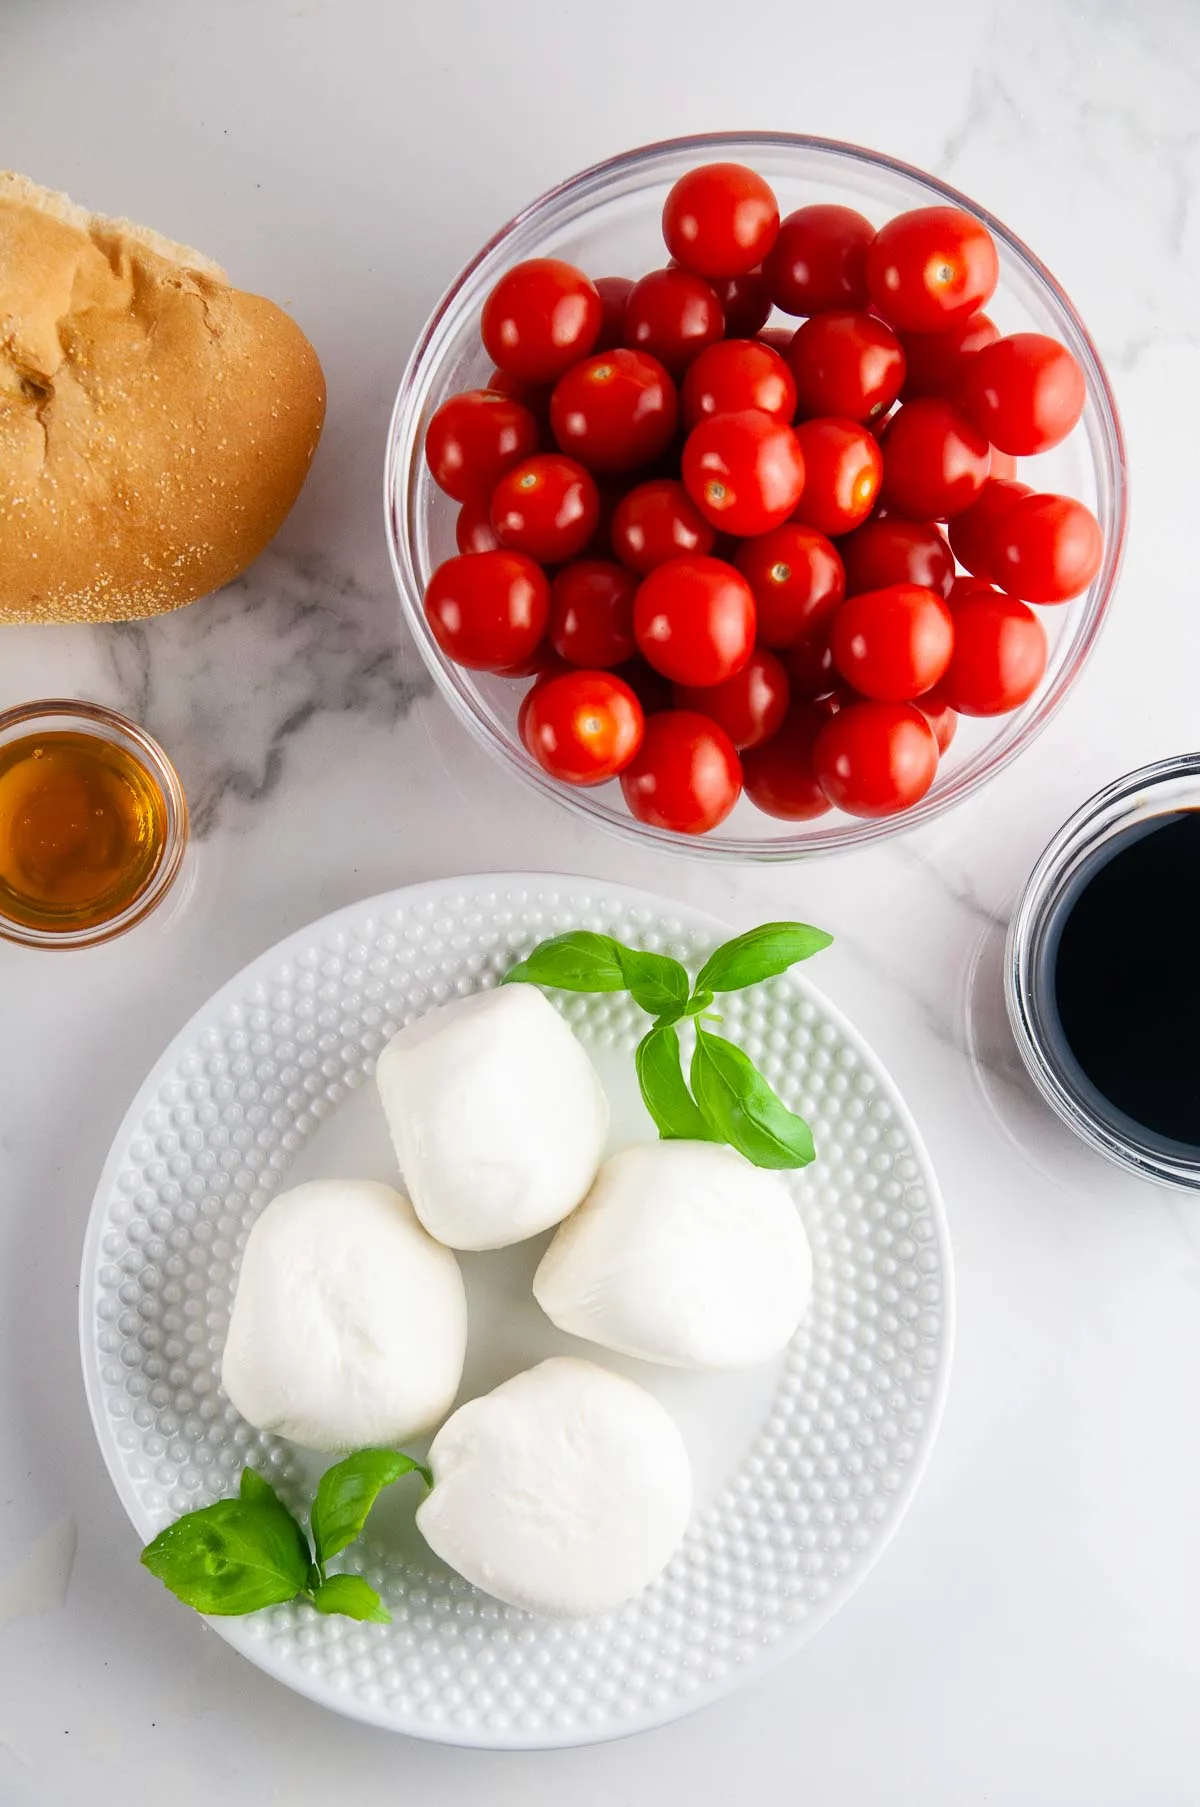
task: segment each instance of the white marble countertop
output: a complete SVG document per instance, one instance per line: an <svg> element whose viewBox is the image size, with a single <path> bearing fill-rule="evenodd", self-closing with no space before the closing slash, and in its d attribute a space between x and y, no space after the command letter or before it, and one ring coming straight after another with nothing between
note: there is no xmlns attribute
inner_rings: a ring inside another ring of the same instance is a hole
<svg viewBox="0 0 1200 1807"><path fill-rule="evenodd" d="M1118 1174L1069 1140L1020 1075L998 997L998 954L1013 895L1050 832L1087 794L1121 770L1195 745L1200 633L1194 574L1194 426L1200 406L1200 13L1185 0L1019 0L825 8L762 0L738 38L716 0L613 1L601 12L526 0L390 6L386 0L112 0L105 6L8 0L0 59L0 161L211 251L240 283L288 304L317 345L330 381L330 421L310 483L278 543L242 583L170 619L112 630L3 630L0 705L50 693L94 696L143 719L175 753L194 803L198 839L189 885L160 920L112 947L73 958L0 950L0 1797L7 1807L223 1800L229 1807L405 1796L493 1807L812 1800L848 1807L1177 1807L1200 1800L1200 1414L1200 1208ZM146 1576L92 1439L76 1357L76 1279L82 1231L105 1150L136 1084L185 1017L248 958L335 905L416 879L486 868L555 868L626 880L702 905L738 924L799 913L838 931L819 978L900 1077L942 1177L959 1263L959 1349L944 1431L916 1505L880 1569L821 1636L755 1688L659 1733L588 1751L507 1757L415 1745L325 1714L252 1670ZM1135 515L1116 614L1076 696L1019 764L955 816L886 850L789 870L711 870L597 838L493 769L435 697L400 628L380 517L384 425L407 349L443 283L492 228L537 191L603 154L677 132L738 125L814 131L878 146L950 178L990 206L1045 256L1089 322L1113 377L1129 435Z"/></svg>

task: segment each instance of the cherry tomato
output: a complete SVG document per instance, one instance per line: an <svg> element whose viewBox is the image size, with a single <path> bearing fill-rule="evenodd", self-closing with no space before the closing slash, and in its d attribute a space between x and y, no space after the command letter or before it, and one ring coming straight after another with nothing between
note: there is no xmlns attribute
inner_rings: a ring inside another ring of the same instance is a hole
<svg viewBox="0 0 1200 1807"><path fill-rule="evenodd" d="M702 419L685 441L681 463L682 478L690 496L707 519L722 530L741 536L760 535L787 518L799 502L805 481L804 460L793 428L758 409Z"/></svg>
<svg viewBox="0 0 1200 1807"><path fill-rule="evenodd" d="M783 220L774 249L764 263L764 273L772 300L783 312L795 315L814 315L833 309L862 309L867 305L866 253L875 233L870 222L854 210L840 205L813 204L793 212Z"/></svg>
<svg viewBox="0 0 1200 1807"><path fill-rule="evenodd" d="M681 397L684 424L689 430L705 417L756 409L790 424L796 408L796 388L788 365L776 351L756 340L731 338L704 349L688 370L682 386Z"/></svg>
<svg viewBox="0 0 1200 1807"><path fill-rule="evenodd" d="M789 676L793 698L814 701L830 696L838 685L839 677L833 661L829 630L827 626L807 636L784 653L784 664Z"/></svg>
<svg viewBox="0 0 1200 1807"><path fill-rule="evenodd" d="M705 715L673 709L647 719L642 748L621 777L622 792L631 814L644 823L679 833L700 834L718 826L734 808L741 790L741 767L736 750L725 731Z"/></svg>
<svg viewBox="0 0 1200 1807"><path fill-rule="evenodd" d="M484 304L480 323L484 345L495 366L530 383L551 383L591 351L602 327L603 305L593 282L580 270L557 258L536 258L520 263L500 277Z"/></svg>
<svg viewBox="0 0 1200 1807"><path fill-rule="evenodd" d="M476 554L500 549L500 542L491 524L490 511L490 497L485 495L467 500L461 505L456 520L455 529L456 543L461 554Z"/></svg>
<svg viewBox="0 0 1200 1807"><path fill-rule="evenodd" d="M1000 268L994 244L986 227L962 210L942 205L916 209L895 217L876 234L866 253L866 277L871 300L890 322L902 332L939 332L970 316L987 303L996 286Z"/></svg>
<svg viewBox="0 0 1200 1807"><path fill-rule="evenodd" d="M635 285L633 279L619 276L611 276L596 279L595 285L601 300L603 311L602 323L599 335L592 348L593 354L610 350L623 344L623 322L626 302Z"/></svg>
<svg viewBox="0 0 1200 1807"><path fill-rule="evenodd" d="M749 583L755 599L759 643L774 648L792 648L828 623L845 594L846 582L841 557L827 538L813 528L790 521L763 535L743 541L733 561Z"/></svg>
<svg viewBox="0 0 1200 1807"><path fill-rule="evenodd" d="M851 815L870 818L888 816L912 806L929 790L938 769L937 737L923 714L912 703L869 701L846 705L826 721L817 736L812 760L821 786L831 801Z"/></svg>
<svg viewBox="0 0 1200 1807"><path fill-rule="evenodd" d="M631 688L642 704L644 714L648 719L651 715L673 708L673 692L669 680L644 661L639 655L622 664L616 672Z"/></svg>
<svg viewBox="0 0 1200 1807"><path fill-rule="evenodd" d="M594 471L623 473L652 463L663 453L674 434L678 410L676 390L667 370L654 358L639 351L617 348L576 364L557 384L551 397L550 418L557 445Z"/></svg>
<svg viewBox="0 0 1200 1807"><path fill-rule="evenodd" d="M909 583L896 583L885 588L850 596L834 616L830 637L834 663L841 674L861 695L880 701L909 701L936 685L947 668L954 648L954 618L942 597L933 590Z"/></svg>
<svg viewBox="0 0 1200 1807"><path fill-rule="evenodd" d="M849 533L868 517L879 493L884 464L879 445L868 429L850 420L823 418L801 422L794 430L803 458L805 475L803 491L791 519L808 524L828 536Z"/></svg>
<svg viewBox="0 0 1200 1807"><path fill-rule="evenodd" d="M994 590L980 590L964 598L954 607L955 648L948 668L938 687L938 694L954 711L973 716L989 716L1011 711L1027 700L1041 681L1047 665L1047 637L1040 621L1024 603Z"/></svg>
<svg viewBox="0 0 1200 1807"><path fill-rule="evenodd" d="M643 580L634 599L634 631L639 650L648 663L676 683L695 686L715 685L734 674L749 658L755 639L755 609L753 595L744 577L730 565L710 557L694 556L674 559L652 570Z"/></svg>
<svg viewBox="0 0 1200 1807"><path fill-rule="evenodd" d="M534 417L539 432L539 443L548 444L550 440L549 408L551 392L551 386L527 382L499 369L493 369L488 379L486 388L522 404Z"/></svg>
<svg viewBox="0 0 1200 1807"><path fill-rule="evenodd" d="M716 535L710 523L701 515L680 481L669 478L648 481L627 492L617 505L612 519L611 544L619 559L631 569L644 574L672 558L693 554L706 555L712 551Z"/></svg>
<svg viewBox="0 0 1200 1807"><path fill-rule="evenodd" d="M716 685L706 687L674 686L674 700L677 707L706 715L724 729L739 752L760 745L778 731L787 713L790 691L788 676L780 660L766 649L758 648L733 676Z"/></svg>
<svg viewBox="0 0 1200 1807"><path fill-rule="evenodd" d="M909 521L897 516L869 520L842 541L839 550L845 569L846 590L851 594L878 589L897 583L916 583L946 596L954 579L955 559L945 538L933 524Z"/></svg>
<svg viewBox="0 0 1200 1807"><path fill-rule="evenodd" d="M588 544L599 520L600 498L594 479L577 461L559 454L539 454L514 467L497 485L492 496L490 521L502 545L521 551L543 563L554 563L577 556Z"/></svg>
<svg viewBox="0 0 1200 1807"><path fill-rule="evenodd" d="M610 671L578 670L547 678L533 687L523 707L520 731L525 745L543 768L560 781L583 786L599 784L617 775L629 765L643 742L644 718L640 703L628 685Z"/></svg>
<svg viewBox="0 0 1200 1807"><path fill-rule="evenodd" d="M425 457L436 484L459 502L491 490L506 471L538 450L538 428L533 414L521 403L489 389L465 391L448 399L434 414L425 435Z"/></svg>
<svg viewBox="0 0 1200 1807"><path fill-rule="evenodd" d="M809 704L793 705L780 729L765 743L748 750L742 759L745 795L764 813L786 820L811 820L829 812L831 805L817 779L812 759L816 738L828 715Z"/></svg>
<svg viewBox="0 0 1200 1807"><path fill-rule="evenodd" d="M905 372L905 357L897 336L886 323L865 312L834 311L809 318L796 332L786 356L795 382L799 414L803 416L835 416L865 423L885 414L899 395Z"/></svg>
<svg viewBox="0 0 1200 1807"><path fill-rule="evenodd" d="M432 575L423 601L426 617L440 649L457 663L474 669L502 670L529 658L542 640L550 613L550 586L539 566L521 552L502 550L449 558Z"/></svg>
<svg viewBox="0 0 1200 1807"><path fill-rule="evenodd" d="M1103 552L1103 536L1094 515L1083 504L1071 498L1050 494L1029 494L1005 509L990 530L988 560L996 580L1008 592L1032 603L1056 603L1069 600L1087 588L1099 569Z"/></svg>
<svg viewBox="0 0 1200 1807"><path fill-rule="evenodd" d="M943 688L940 684L914 700L914 704L925 717L933 731L937 742L939 755L944 755L954 738L957 728L958 715L946 698Z"/></svg>
<svg viewBox="0 0 1200 1807"><path fill-rule="evenodd" d="M765 327L756 334L756 341L767 346L785 358L794 335L794 329L783 327Z"/></svg>
<svg viewBox="0 0 1200 1807"><path fill-rule="evenodd" d="M560 658L548 641L542 640L530 655L512 664L500 668L497 675L514 680L523 680L533 677L539 679L560 674L569 669L565 661Z"/></svg>
<svg viewBox="0 0 1200 1807"><path fill-rule="evenodd" d="M771 299L761 267L745 273L730 277L712 279L712 285L721 305L725 323L725 333L731 338L752 338L765 323L771 313Z"/></svg>
<svg viewBox="0 0 1200 1807"><path fill-rule="evenodd" d="M1016 478L1018 466L1018 462L1015 456L998 448L993 445L991 449L991 458L990 473L992 477L1008 480Z"/></svg>
<svg viewBox="0 0 1200 1807"><path fill-rule="evenodd" d="M953 613L966 598L981 594L994 594L997 587L985 580L966 573L960 573L955 577L946 600Z"/></svg>
<svg viewBox="0 0 1200 1807"><path fill-rule="evenodd" d="M950 544L958 561L977 577L989 578L994 574L989 568L993 533L1003 515L1019 498L1033 493L1027 485L1012 480L990 476L973 503L954 517L949 529Z"/></svg>
<svg viewBox="0 0 1200 1807"><path fill-rule="evenodd" d="M779 214L775 196L767 183L756 172L735 163L720 162L697 167L678 179L667 196L663 212L663 235L670 253L679 265L704 277L732 277L749 273L770 252L779 231Z"/></svg>
<svg viewBox="0 0 1200 1807"><path fill-rule="evenodd" d="M1040 453L1060 443L1073 429L1082 414L1087 392L1082 371L1075 357L1060 343L1039 333L1017 333L985 346L966 362L959 401L962 411L993 444L1014 456Z"/></svg>
<svg viewBox="0 0 1200 1807"><path fill-rule="evenodd" d="M978 311L943 331L930 333L913 333L902 335L901 339L906 361L906 373L902 393L904 400L933 395L949 400L955 399L971 354L994 342L999 336L998 329L986 314Z"/></svg>
<svg viewBox="0 0 1200 1807"><path fill-rule="evenodd" d="M884 464L882 498L888 509L909 518L924 520L951 517L974 502L990 472L990 445L948 402L932 397L905 403L889 421L881 440Z"/></svg>
<svg viewBox="0 0 1200 1807"><path fill-rule="evenodd" d="M631 572L611 561L587 559L566 565L553 577L549 626L549 642L561 658L573 666L595 669L616 667L633 656L636 650L633 628L633 603L637 580Z"/></svg>
<svg viewBox="0 0 1200 1807"><path fill-rule="evenodd" d="M638 280L626 301L622 326L623 344L656 357L677 379L700 352L723 337L724 319L720 303L711 285L687 269L675 268L654 271Z"/></svg>

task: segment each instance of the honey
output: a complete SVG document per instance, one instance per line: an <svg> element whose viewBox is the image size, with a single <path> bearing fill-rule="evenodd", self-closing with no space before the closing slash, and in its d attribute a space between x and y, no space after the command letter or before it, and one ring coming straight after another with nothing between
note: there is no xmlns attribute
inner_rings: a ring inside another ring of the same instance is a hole
<svg viewBox="0 0 1200 1807"><path fill-rule="evenodd" d="M120 917L150 885L161 861L169 830L169 804L157 779L129 748L93 733L67 728L29 732L0 745L0 915L26 930L68 934L93 929Z"/></svg>

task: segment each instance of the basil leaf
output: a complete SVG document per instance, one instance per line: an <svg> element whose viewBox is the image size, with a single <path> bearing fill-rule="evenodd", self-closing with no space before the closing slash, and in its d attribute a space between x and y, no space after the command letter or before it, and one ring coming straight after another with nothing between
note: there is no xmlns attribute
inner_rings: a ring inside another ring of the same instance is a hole
<svg viewBox="0 0 1200 1807"><path fill-rule="evenodd" d="M796 963L812 956L830 945L833 938L822 930L796 922L778 922L763 925L731 940L716 949L702 968L696 980L696 989L724 992L742 989L783 972Z"/></svg>
<svg viewBox="0 0 1200 1807"><path fill-rule="evenodd" d="M383 1449L365 1449L352 1455L330 1468L322 1475L310 1514L310 1521L317 1561L320 1565L345 1548L359 1535L380 1491L407 1473L416 1471L422 1475L427 1487L433 1484L430 1470L402 1453Z"/></svg>
<svg viewBox="0 0 1200 1807"><path fill-rule="evenodd" d="M750 1059L737 1045L708 1031L697 1022L697 1037L691 1070L692 1092L706 1119L726 1141L757 1166L773 1169L792 1169L810 1164L816 1156L809 1126L784 1105Z"/></svg>
<svg viewBox="0 0 1200 1807"><path fill-rule="evenodd" d="M666 1014L679 1015L687 1003L691 986L687 971L678 961L661 954L632 949L614 943L617 947L625 984L636 1004L649 1014L656 1017Z"/></svg>
<svg viewBox="0 0 1200 1807"><path fill-rule="evenodd" d="M503 983L530 982L564 990L587 992L613 992L628 989L621 958L624 949L613 938L586 931L565 933L543 942L505 975Z"/></svg>
<svg viewBox="0 0 1200 1807"><path fill-rule="evenodd" d="M379 1595L361 1576L345 1573L326 1578L312 1596L312 1603L318 1611L327 1614L340 1614L356 1620L384 1624L391 1623L392 1616L381 1600Z"/></svg>
<svg viewBox="0 0 1200 1807"><path fill-rule="evenodd" d="M713 1002L713 993L708 990L697 990L695 994L688 1000L681 1014L686 1017L693 1017L706 1011Z"/></svg>
<svg viewBox="0 0 1200 1807"><path fill-rule="evenodd" d="M311 1555L302 1529L264 1481L256 1475L242 1498L221 1500L188 1514L166 1528L142 1552L141 1561L180 1601L208 1615L238 1615L292 1600L306 1585Z"/></svg>
<svg viewBox="0 0 1200 1807"><path fill-rule="evenodd" d="M672 1025L660 1024L651 1029L638 1045L635 1056L638 1077L643 1099L662 1139L721 1140L706 1121L690 1094L683 1076L678 1033Z"/></svg>

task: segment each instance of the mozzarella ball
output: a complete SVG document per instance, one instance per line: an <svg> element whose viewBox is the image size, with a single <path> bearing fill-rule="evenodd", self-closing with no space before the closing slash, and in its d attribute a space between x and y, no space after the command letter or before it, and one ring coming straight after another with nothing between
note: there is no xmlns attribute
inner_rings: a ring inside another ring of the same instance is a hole
<svg viewBox="0 0 1200 1807"><path fill-rule="evenodd" d="M378 1059L377 1082L395 1149L414 1208L428 1231L450 1247L475 1250L497 1248L521 1241L561 1221L580 1202L596 1173L608 1128L608 1102L588 1055L561 1016L535 986L519 982L458 1000L426 1015L396 1034Z"/></svg>
<svg viewBox="0 0 1200 1807"><path fill-rule="evenodd" d="M241 1264L222 1364L222 1383L233 1405L254 1426L319 1451L345 1451L371 1445L394 1445L437 1425L450 1409L461 1378L467 1331L466 1293L454 1255L425 1232L406 1198L387 1185L362 1181L315 1181L278 1195L263 1211L249 1234Z"/></svg>
<svg viewBox="0 0 1200 1807"><path fill-rule="evenodd" d="M557 1232L537 1269L532 1289L544 1312L561 1330L622 1353L665 1364L698 1369L745 1369L780 1352L794 1334L811 1295L812 1259L807 1237L790 1193L778 1179L724 1145L679 1140L638 1145L619 1152L604 1163L587 1198Z"/></svg>
<svg viewBox="0 0 1200 1807"><path fill-rule="evenodd" d="M606 1611L640 1591L663 1570L683 1539L692 1505L691 1469L682 1437L668 1411L635 1383L586 1361L558 1356L510 1379L488 1394L462 1405L441 1428L429 1454L435 1485L417 1510L417 1523L433 1551L468 1580L503 1601L530 1611L560 1617L581 1617Z"/></svg>

